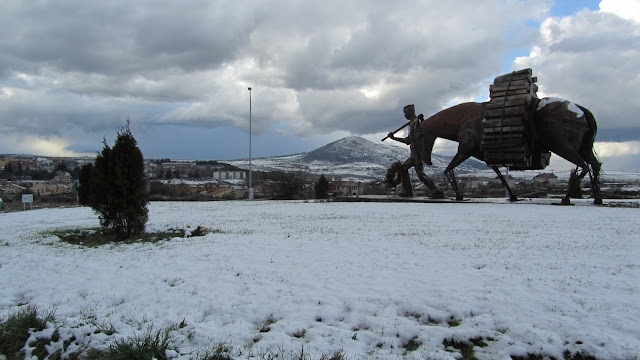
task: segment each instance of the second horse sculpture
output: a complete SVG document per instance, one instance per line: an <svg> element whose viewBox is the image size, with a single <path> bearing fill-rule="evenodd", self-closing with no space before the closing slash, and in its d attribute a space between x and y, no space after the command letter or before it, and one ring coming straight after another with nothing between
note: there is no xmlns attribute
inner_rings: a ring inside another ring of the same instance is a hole
<svg viewBox="0 0 640 360"><path fill-rule="evenodd" d="M551 98L541 98L533 114L532 136L534 145L541 152L550 151L581 168L580 180L589 174L595 204L602 204L599 183L601 165L592 148L597 130L596 121L590 110L566 100ZM467 102L441 111L423 121L420 126L424 129L426 147L430 156L435 141L438 137L458 142L458 151L444 172L456 193L456 200L463 200L453 169L472 156L485 162L485 156L481 148L483 133L482 121L485 117L487 103ZM516 201L517 197L513 192L497 166L489 165L496 173L509 193L511 201ZM569 204L569 192L562 200L562 204Z"/></svg>

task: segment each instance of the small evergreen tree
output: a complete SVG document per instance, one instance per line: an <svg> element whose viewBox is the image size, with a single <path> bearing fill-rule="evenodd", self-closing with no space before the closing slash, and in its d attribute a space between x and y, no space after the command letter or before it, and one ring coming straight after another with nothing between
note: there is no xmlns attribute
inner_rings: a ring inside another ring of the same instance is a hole
<svg viewBox="0 0 640 360"><path fill-rule="evenodd" d="M80 173L79 178L78 198L81 205L90 205L92 190L92 186L94 166L92 163L90 163L83 166Z"/></svg>
<svg viewBox="0 0 640 360"><path fill-rule="evenodd" d="M572 198L581 199L582 197L582 192L580 180L579 175L579 168L578 168L571 170L568 187L569 185L569 197Z"/></svg>
<svg viewBox="0 0 640 360"><path fill-rule="evenodd" d="M146 179L144 175L144 162L142 154L129 128L129 119L125 128L119 132L113 148L109 147L105 139L103 151L97 156L90 176L87 200L92 209L99 214L101 226L105 229L113 232L117 239L121 240L143 232L148 218L148 195L146 191Z"/></svg>
<svg viewBox="0 0 640 360"><path fill-rule="evenodd" d="M4 173L9 174L13 174L14 170L13 171L13 166L11 162L8 162L4 169Z"/></svg>
<svg viewBox="0 0 640 360"><path fill-rule="evenodd" d="M315 198L318 199L327 199L328 195L329 183L325 177L323 173L319 180L315 185Z"/></svg>

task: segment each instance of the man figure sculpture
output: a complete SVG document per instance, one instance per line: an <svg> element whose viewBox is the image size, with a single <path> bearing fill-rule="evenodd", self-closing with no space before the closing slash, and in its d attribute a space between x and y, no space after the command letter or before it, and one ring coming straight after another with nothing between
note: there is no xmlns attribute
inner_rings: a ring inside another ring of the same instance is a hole
<svg viewBox="0 0 640 360"><path fill-rule="evenodd" d="M431 192L429 196L433 198L444 198L444 191L436 185L429 177L424 174L423 159L428 165L432 165L430 154L426 147L425 135L423 129L419 126L422 119L422 115L416 116L414 104L404 106L404 115L406 119L410 121L409 128L409 135L405 138L396 138L393 133L389 133L389 138L401 142L410 146L411 156L401 165L401 175L403 192L401 196L409 197L413 196L412 186L408 171L413 166L420 180L429 188Z"/></svg>

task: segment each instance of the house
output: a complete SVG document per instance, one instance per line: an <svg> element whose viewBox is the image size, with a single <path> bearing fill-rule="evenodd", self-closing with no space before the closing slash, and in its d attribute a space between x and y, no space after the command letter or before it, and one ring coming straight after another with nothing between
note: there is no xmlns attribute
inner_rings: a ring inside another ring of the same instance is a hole
<svg viewBox="0 0 640 360"><path fill-rule="evenodd" d="M230 171L220 170L217 170L213 171L213 179L216 180L243 180L247 179L247 173L244 171Z"/></svg>
<svg viewBox="0 0 640 360"><path fill-rule="evenodd" d="M20 194L27 190L26 187L24 187L14 183L8 183L3 189L5 194L15 195Z"/></svg>
<svg viewBox="0 0 640 360"><path fill-rule="evenodd" d="M48 172L52 172L54 169L54 163L51 159L40 157L36 159L37 165L39 170L47 171Z"/></svg>
<svg viewBox="0 0 640 360"><path fill-rule="evenodd" d="M10 159L2 158L0 160L0 170L4 171L4 169L11 161Z"/></svg>
<svg viewBox="0 0 640 360"><path fill-rule="evenodd" d="M253 185L254 196L256 197L261 196L259 197L273 196L273 192L271 187L260 184L256 184L258 185Z"/></svg>
<svg viewBox="0 0 640 360"><path fill-rule="evenodd" d="M534 184L537 187L543 187L547 188L552 187L556 187L558 184L558 179L556 175L552 173L543 173L538 175L537 175L533 178Z"/></svg>
<svg viewBox="0 0 640 360"><path fill-rule="evenodd" d="M361 182L349 181L337 181L335 182L331 182L329 188L329 193L335 196L357 196L363 194L363 188Z"/></svg>
<svg viewBox="0 0 640 360"><path fill-rule="evenodd" d="M68 172L58 171L56 174L56 175L53 180L56 182L66 183L70 183L72 180L71 174Z"/></svg>
<svg viewBox="0 0 640 360"><path fill-rule="evenodd" d="M212 193L213 198L219 198L217 199L226 198L233 198L237 199L247 197L247 190L245 187L237 186L230 186L226 188L219 188Z"/></svg>
<svg viewBox="0 0 640 360"><path fill-rule="evenodd" d="M37 197L51 195L54 191L54 187L49 184L50 183L44 182L35 182L31 187L30 185L29 190Z"/></svg>
<svg viewBox="0 0 640 360"><path fill-rule="evenodd" d="M30 181L25 183L29 191L33 193L36 197L52 195L57 194L63 194L70 193L73 186L69 179L69 182L49 181Z"/></svg>

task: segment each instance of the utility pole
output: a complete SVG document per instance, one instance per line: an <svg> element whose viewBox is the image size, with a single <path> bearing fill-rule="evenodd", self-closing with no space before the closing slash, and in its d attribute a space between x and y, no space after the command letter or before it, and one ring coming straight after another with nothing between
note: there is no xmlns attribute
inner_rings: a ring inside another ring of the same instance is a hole
<svg viewBox="0 0 640 360"><path fill-rule="evenodd" d="M249 148L249 200L254 200L254 197L252 185L252 151L251 147L252 139L252 105L251 92L252 88L248 87L249 92L250 96L250 109L249 113L250 127Z"/></svg>

